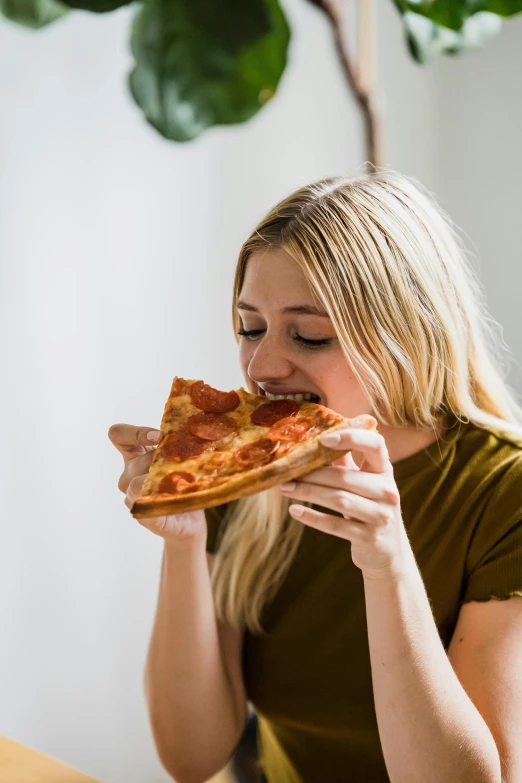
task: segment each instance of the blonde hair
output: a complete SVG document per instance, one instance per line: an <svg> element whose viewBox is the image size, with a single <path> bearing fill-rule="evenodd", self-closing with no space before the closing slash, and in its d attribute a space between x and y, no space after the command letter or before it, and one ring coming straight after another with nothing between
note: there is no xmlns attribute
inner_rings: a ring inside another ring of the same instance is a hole
<svg viewBox="0 0 522 783"><path fill-rule="evenodd" d="M446 214L415 180L382 168L373 174L328 178L298 189L274 207L252 232L240 251L234 283L234 305L239 297L248 260L254 252L282 248L299 266L333 322L341 346L358 381L370 397L375 418L382 424L397 427L410 425L433 430L449 417L522 433L522 410L503 378L505 370L497 360L507 349L486 309L482 287L469 262L464 245ZM221 535L211 579L217 616L238 631L246 626L252 633L264 633L261 622L262 609L274 596L294 558L303 533L303 525L288 515L289 502L276 488L232 503L221 526ZM241 323L234 307L233 320L236 334Z"/></svg>

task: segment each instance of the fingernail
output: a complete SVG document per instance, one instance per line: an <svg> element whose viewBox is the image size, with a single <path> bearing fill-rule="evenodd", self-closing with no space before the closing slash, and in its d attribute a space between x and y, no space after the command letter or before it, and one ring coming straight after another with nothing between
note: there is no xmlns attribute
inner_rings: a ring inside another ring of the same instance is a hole
<svg viewBox="0 0 522 783"><path fill-rule="evenodd" d="M161 432L159 431L149 431L147 434L147 439L154 442L158 442L160 440L161 436Z"/></svg>
<svg viewBox="0 0 522 783"><path fill-rule="evenodd" d="M289 511L291 515L297 517L301 517L303 513L303 507L299 506L290 506Z"/></svg>
<svg viewBox="0 0 522 783"><path fill-rule="evenodd" d="M296 482L292 481L284 484L280 485L280 490L284 492L292 492L296 487Z"/></svg>
<svg viewBox="0 0 522 783"><path fill-rule="evenodd" d="M322 444L326 446L334 446L340 444L340 435L337 433L327 433L320 438Z"/></svg>

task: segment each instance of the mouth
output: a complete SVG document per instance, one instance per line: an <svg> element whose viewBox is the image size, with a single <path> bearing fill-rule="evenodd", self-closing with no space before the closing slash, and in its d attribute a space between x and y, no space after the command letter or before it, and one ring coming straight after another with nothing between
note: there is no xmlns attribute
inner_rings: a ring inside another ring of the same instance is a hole
<svg viewBox="0 0 522 783"><path fill-rule="evenodd" d="M310 402L318 404L322 402L320 396L316 394L308 392L294 392L282 394L277 394L266 391L259 386L259 392L269 400L275 400L290 399L295 401L300 404L304 402Z"/></svg>

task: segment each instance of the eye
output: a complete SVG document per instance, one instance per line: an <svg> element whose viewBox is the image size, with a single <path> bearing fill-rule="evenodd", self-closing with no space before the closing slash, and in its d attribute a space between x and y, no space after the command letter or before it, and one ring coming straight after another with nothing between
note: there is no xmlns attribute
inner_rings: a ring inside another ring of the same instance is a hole
<svg viewBox="0 0 522 783"><path fill-rule="evenodd" d="M306 347L312 348L329 345L332 341L332 338L328 338L315 340L305 338L296 333L292 339L297 342ZM265 330L248 330L240 329L238 332L239 335L251 341L255 340L259 335L263 334Z"/></svg>
<svg viewBox="0 0 522 783"><path fill-rule="evenodd" d="M259 335L263 333L266 330L249 330L239 329L238 334L239 335L246 338L246 339L253 340Z"/></svg>
<svg viewBox="0 0 522 783"><path fill-rule="evenodd" d="M297 333L294 337L294 340L304 345L305 346L310 348L324 346L328 345L332 342L331 338L320 339L316 340L311 340L300 336Z"/></svg>

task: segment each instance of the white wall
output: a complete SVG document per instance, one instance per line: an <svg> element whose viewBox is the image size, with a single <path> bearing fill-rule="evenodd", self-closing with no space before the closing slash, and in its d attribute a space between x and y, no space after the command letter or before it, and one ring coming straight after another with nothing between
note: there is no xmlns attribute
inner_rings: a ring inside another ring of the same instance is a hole
<svg viewBox="0 0 522 783"><path fill-rule="evenodd" d="M365 159L360 117L340 73L327 24L317 9L303 0L285 2L294 32L290 64L274 100L247 125L210 130L195 142L179 146L162 140L144 121L126 93L128 8L100 18L79 12L37 34L0 21L0 325L5 373L0 389L4 444L1 463L3 517L0 556L0 733L69 762L107 783L156 783L169 780L156 759L144 706L142 675L157 593L161 542L132 519L116 486L121 464L105 433L115 421L158 426L173 375L203 378L226 389L239 383L229 311L232 271L239 246L256 220L277 200L301 184L326 175L355 171ZM389 0L379 1L380 69L386 100L387 163L436 188L440 166L441 112L436 104L437 70L416 67L405 50L398 17Z"/></svg>
<svg viewBox="0 0 522 783"><path fill-rule="evenodd" d="M522 96L520 88L522 69L522 14L504 23L502 34L490 42L487 47L464 58L441 61L438 75L439 189L440 199L455 221L468 235L477 256L478 268L486 289L490 311L503 327L504 338L513 353L513 363L508 378L513 388L522 393L522 322L520 312L520 292L522 288L522 243L520 239L522 208Z"/></svg>

